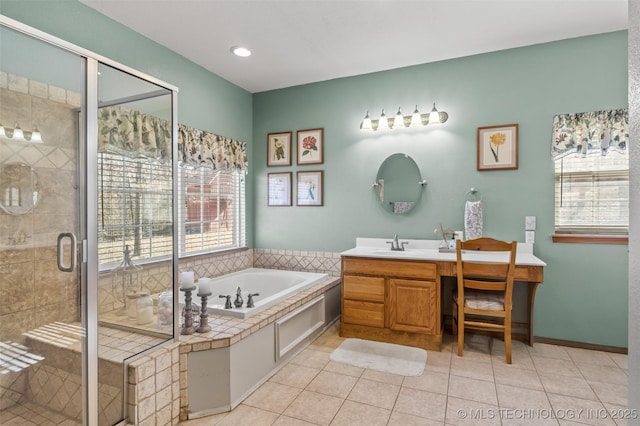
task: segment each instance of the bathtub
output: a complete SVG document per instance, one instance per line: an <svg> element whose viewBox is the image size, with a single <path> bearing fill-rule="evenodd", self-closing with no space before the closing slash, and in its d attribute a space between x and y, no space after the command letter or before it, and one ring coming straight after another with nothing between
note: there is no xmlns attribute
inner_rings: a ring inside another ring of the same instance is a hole
<svg viewBox="0 0 640 426"><path fill-rule="evenodd" d="M241 318L247 318L315 284L327 276L327 274L319 273L292 271L257 268L251 268L218 277L211 280L211 287L212 295L208 298L207 311L214 314L231 316ZM223 295L231 295L232 305L235 300L238 287L240 288L244 306L240 308L225 309L225 299L218 296ZM249 293L260 293L253 297L254 308L246 308ZM194 293L193 302L199 304L199 299ZM184 295L181 291L181 304Z"/></svg>

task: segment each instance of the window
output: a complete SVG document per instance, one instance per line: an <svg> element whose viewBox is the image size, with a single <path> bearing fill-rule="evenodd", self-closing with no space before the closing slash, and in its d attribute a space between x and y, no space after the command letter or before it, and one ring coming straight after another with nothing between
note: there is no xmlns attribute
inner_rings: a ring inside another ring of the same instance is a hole
<svg viewBox="0 0 640 426"><path fill-rule="evenodd" d="M98 255L100 267L106 269L121 263L125 245L128 245L137 262L167 258L173 251L172 224L172 168L170 162L161 163L143 158L130 158L122 155L109 153L100 153L98 159Z"/></svg>
<svg viewBox="0 0 640 426"><path fill-rule="evenodd" d="M179 236L179 252L181 256L232 248L242 247L246 246L245 195L245 174L243 170L216 170L206 167L195 168L182 165L179 169L179 194L180 204L179 221L180 225Z"/></svg>
<svg viewBox="0 0 640 426"><path fill-rule="evenodd" d="M627 154L611 151L606 155L594 154L586 156L578 155L568 155L555 160L555 233L626 235L628 231L629 213L629 166Z"/></svg>

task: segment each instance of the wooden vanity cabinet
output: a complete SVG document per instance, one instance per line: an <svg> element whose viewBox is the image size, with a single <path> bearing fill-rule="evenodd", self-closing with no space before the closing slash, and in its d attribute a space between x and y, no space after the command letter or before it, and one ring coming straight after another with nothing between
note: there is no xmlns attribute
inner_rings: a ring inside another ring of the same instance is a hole
<svg viewBox="0 0 640 426"><path fill-rule="evenodd" d="M442 332L440 279L435 262L351 257L342 257L342 298L341 337L353 337L415 346L433 350L440 350Z"/></svg>

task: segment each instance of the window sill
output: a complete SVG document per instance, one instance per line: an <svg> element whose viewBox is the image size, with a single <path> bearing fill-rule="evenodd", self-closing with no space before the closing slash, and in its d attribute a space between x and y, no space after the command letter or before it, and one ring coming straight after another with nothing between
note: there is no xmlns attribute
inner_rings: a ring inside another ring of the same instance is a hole
<svg viewBox="0 0 640 426"><path fill-rule="evenodd" d="M570 243L593 244L628 245L628 235L610 235L588 234L552 234L552 241L555 243Z"/></svg>

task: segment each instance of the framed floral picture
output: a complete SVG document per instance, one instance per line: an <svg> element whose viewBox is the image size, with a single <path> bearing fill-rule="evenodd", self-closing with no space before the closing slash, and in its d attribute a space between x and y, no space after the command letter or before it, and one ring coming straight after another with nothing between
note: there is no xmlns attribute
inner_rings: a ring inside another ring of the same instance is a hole
<svg viewBox="0 0 640 426"><path fill-rule="evenodd" d="M518 124L509 124L497 126L479 127L477 134L477 170L493 170L518 169Z"/></svg>
<svg viewBox="0 0 640 426"><path fill-rule="evenodd" d="M291 158L292 136L292 132L282 132L280 133L268 133L268 140L267 166L290 166L292 161Z"/></svg>
<svg viewBox="0 0 640 426"><path fill-rule="evenodd" d="M297 132L297 165L314 164L323 164L323 158L324 147L323 138L323 128L314 129L302 130Z"/></svg>
<svg viewBox="0 0 640 426"><path fill-rule="evenodd" d="M323 206L323 171L303 171L305 172L297 171L297 200L296 204L299 206Z"/></svg>
<svg viewBox="0 0 640 426"><path fill-rule="evenodd" d="M284 172L282 173L268 173L268 206L292 206L292 172Z"/></svg>

